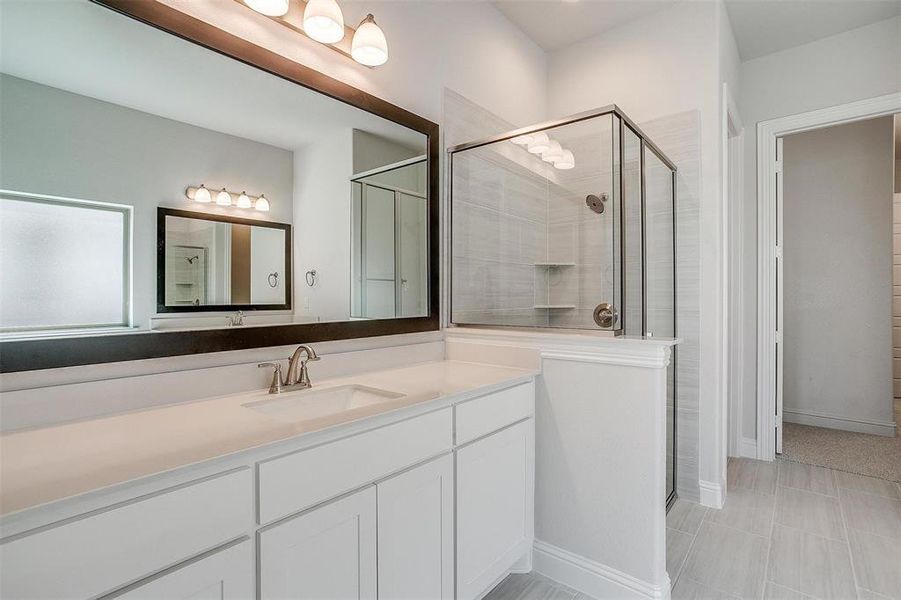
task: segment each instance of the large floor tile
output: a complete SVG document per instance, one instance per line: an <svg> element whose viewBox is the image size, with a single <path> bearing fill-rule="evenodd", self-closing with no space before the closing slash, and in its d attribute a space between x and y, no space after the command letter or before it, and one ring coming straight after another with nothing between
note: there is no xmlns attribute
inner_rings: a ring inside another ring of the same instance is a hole
<svg viewBox="0 0 901 600"><path fill-rule="evenodd" d="M869 493L895 499L901 499L901 491L896 483L882 479L838 471L833 471L833 477L838 488L861 492Z"/></svg>
<svg viewBox="0 0 901 600"><path fill-rule="evenodd" d="M774 494L776 489L777 471L777 463L760 461L746 458L732 458L728 460L727 481L727 490L742 489L754 491L763 494Z"/></svg>
<svg viewBox="0 0 901 600"><path fill-rule="evenodd" d="M777 525L774 529L768 564L769 568L767 579L777 584L817 598L845 600L856 597L856 590L847 543L828 539L798 530Z"/></svg>
<svg viewBox="0 0 901 600"><path fill-rule="evenodd" d="M863 588L889 597L901 599L901 540L895 539L858 531L852 529L849 533L851 554L858 585Z"/></svg>
<svg viewBox="0 0 901 600"><path fill-rule="evenodd" d="M810 596L801 593L786 587L778 585L770 581L767 581L764 596L764 600L812 600Z"/></svg>
<svg viewBox="0 0 901 600"><path fill-rule="evenodd" d="M792 488L781 488L776 496L775 523L794 528L825 537L842 541L846 540L842 518L841 509L838 498Z"/></svg>
<svg viewBox="0 0 901 600"><path fill-rule="evenodd" d="M768 543L766 538L728 527L705 521L701 526L694 544L683 568L680 578L685 577L699 583L743 598L756 599L762 592L766 553Z"/></svg>
<svg viewBox="0 0 901 600"><path fill-rule="evenodd" d="M674 587L671 596L672 600L738 600L738 597L709 587L689 579L685 577L681 577Z"/></svg>
<svg viewBox="0 0 901 600"><path fill-rule="evenodd" d="M901 500L895 500L865 493L860 493L842 489L840 501L848 527L862 531L895 538L901 540Z"/></svg>
<svg viewBox="0 0 901 600"><path fill-rule="evenodd" d="M692 535L696 534L707 509L699 504L679 499L677 499L666 516L666 524L668 528L675 529Z"/></svg>
<svg viewBox="0 0 901 600"><path fill-rule="evenodd" d="M776 496L760 494L749 490L741 489L735 489L728 492L723 508L719 510L709 509L704 518L711 522L732 527L760 535L769 536L772 524L774 504Z"/></svg>
<svg viewBox="0 0 901 600"><path fill-rule="evenodd" d="M677 530L668 528L666 532L666 568L672 582L676 581L690 549L694 536Z"/></svg>
<svg viewBox="0 0 901 600"><path fill-rule="evenodd" d="M779 461L779 472L778 481L779 485L832 496L836 496L836 489L833 479L832 470L822 467L786 461Z"/></svg>

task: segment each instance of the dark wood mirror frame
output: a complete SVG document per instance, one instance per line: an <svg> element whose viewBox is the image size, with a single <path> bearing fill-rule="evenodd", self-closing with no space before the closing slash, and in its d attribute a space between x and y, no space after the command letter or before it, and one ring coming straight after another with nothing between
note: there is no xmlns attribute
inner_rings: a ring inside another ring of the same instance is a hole
<svg viewBox="0 0 901 600"><path fill-rule="evenodd" d="M292 282L292 228L290 224L254 219L250 219L212 213L205 213L161 207L157 208L157 313L189 313L223 311L288 310L292 309L292 297L293 293ZM281 304L178 305L166 305L166 217L178 217L197 220L218 222L282 230L285 234L284 255L285 274L284 283L286 294L285 302Z"/></svg>
<svg viewBox="0 0 901 600"><path fill-rule="evenodd" d="M226 351L439 330L439 220L438 125L413 113L188 15L154 0L91 0L94 2L154 27L411 129L427 136L428 154L429 311L428 316L403 318L254 327L250 326L211 330L164 332L155 331L29 340L13 340L0 343L0 373L5 373Z"/></svg>

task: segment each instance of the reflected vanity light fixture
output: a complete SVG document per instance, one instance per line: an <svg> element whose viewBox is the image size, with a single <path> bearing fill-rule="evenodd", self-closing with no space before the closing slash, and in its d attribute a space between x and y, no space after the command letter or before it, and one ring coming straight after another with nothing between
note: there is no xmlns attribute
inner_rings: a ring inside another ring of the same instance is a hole
<svg viewBox="0 0 901 600"><path fill-rule="evenodd" d="M280 24L323 44L365 66L372 67L384 64L388 59L388 47L386 37L383 31L376 23L372 14L368 14L360 23L356 29L345 24L344 16L337 0L234 0L267 17Z"/></svg>
<svg viewBox="0 0 901 600"><path fill-rule="evenodd" d="M513 137L509 141L515 145L523 147L531 154L540 156L543 161L550 163L556 168L560 170L568 170L574 168L574 157L573 152L567 149L563 148L559 142L550 138L545 132L537 132L532 134L526 134Z"/></svg>
<svg viewBox="0 0 901 600"><path fill-rule="evenodd" d="M561 157L553 163L555 168L562 170L568 170L574 168L574 156L571 150L563 150Z"/></svg>
<svg viewBox="0 0 901 600"><path fill-rule="evenodd" d="M546 162L553 163L562 158L563 156L563 149L559 142L551 139L548 150L541 154L541 158Z"/></svg>
<svg viewBox="0 0 901 600"><path fill-rule="evenodd" d="M547 151L550 147L550 140L547 134L542 132L538 132L532 135L527 147L529 153L539 155Z"/></svg>
<svg viewBox="0 0 901 600"><path fill-rule="evenodd" d="M263 212L268 212L270 209L270 201L261 193L259 197L247 195L243 190L240 194L231 192L223 187L220 191L216 192L215 205L225 207L233 206L242 209L253 209ZM185 195L187 199L199 203L211 203L213 200L209 189L202 185L198 186L190 186L186 188Z"/></svg>

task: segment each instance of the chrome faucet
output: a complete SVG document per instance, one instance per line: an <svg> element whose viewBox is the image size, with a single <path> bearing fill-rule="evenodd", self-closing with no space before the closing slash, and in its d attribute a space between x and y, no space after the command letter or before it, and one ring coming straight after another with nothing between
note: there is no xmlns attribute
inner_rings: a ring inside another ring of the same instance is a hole
<svg viewBox="0 0 901 600"><path fill-rule="evenodd" d="M281 372L281 364L276 362L259 363L257 368L274 367L273 378L269 388L269 394L276 394L286 391L305 389L312 387L307 368L307 363L321 359L310 346L300 345L291 356L289 361L287 374L283 380ZM307 358L300 358L304 353Z"/></svg>
<svg viewBox="0 0 901 600"><path fill-rule="evenodd" d="M243 311L239 310L233 315L226 317L226 323L228 327L235 327L244 325L244 315Z"/></svg>

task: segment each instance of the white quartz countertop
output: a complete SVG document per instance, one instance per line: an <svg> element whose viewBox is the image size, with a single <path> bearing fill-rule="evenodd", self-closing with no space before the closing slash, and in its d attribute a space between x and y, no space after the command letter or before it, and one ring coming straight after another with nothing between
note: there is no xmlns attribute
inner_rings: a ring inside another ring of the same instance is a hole
<svg viewBox="0 0 901 600"><path fill-rule="evenodd" d="M89 420L0 435L0 514L4 515L260 446L355 422L422 403L477 394L482 390L526 381L537 373L533 370L447 360L321 381L315 380L315 370L311 368L315 390L350 384L364 385L405 394L400 397L374 405L352 408L323 417L296 422L287 422L246 407L246 403L285 396L272 396L261 390L132 412Z"/></svg>

